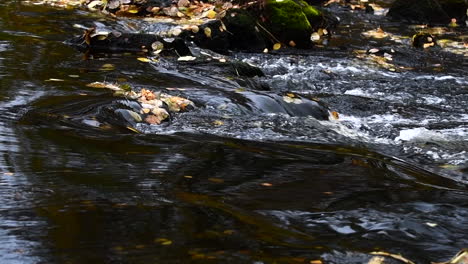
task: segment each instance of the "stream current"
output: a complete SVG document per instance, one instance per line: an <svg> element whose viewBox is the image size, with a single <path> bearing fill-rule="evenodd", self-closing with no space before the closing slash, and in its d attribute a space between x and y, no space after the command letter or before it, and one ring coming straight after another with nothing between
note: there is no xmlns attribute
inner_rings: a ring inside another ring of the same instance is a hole
<svg viewBox="0 0 468 264"><path fill-rule="evenodd" d="M94 24L122 31L154 32L155 25L130 19L115 20L79 10L67 10L24 4L20 1L8 0L0 2L0 237L0 263L307 263L313 259L326 263L368 263L372 250L400 254L418 263L447 260L468 244L468 89L466 48L419 50L410 48L408 38L368 39L361 34L378 26L395 35L412 35L413 31L382 16L353 12L341 7L333 7L342 22L327 45L308 51L283 51L270 54L252 54L236 53L228 57L258 66L266 75L262 77L238 78L220 69L218 64L194 64L179 62L174 58L160 58L157 62L145 63L136 59L144 54L94 54L90 59L63 42L71 37L82 33L74 24L90 26ZM175 115L169 123L160 126L136 124L139 134L121 127L104 126L94 118L102 108L118 100L108 91L85 87L95 81L124 82L133 86L183 96L195 102L195 109ZM283 100L288 93L316 100L340 114L338 120L319 120ZM394 65L386 68L356 54L373 48L392 51ZM445 35L456 40L467 36L466 28L457 28Z"/></svg>

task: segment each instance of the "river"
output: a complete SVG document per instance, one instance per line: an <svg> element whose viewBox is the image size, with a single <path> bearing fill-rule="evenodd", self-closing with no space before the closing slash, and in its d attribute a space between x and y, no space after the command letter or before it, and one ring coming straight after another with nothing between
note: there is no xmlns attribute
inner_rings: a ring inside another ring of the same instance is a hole
<svg viewBox="0 0 468 264"><path fill-rule="evenodd" d="M63 42L82 33L74 24L90 26L97 22L121 30L150 30L151 25L130 19L119 20L79 10L58 9L39 5L27 5L15 0L5 0L0 3L0 239L0 263L307 263L320 260L324 263L368 263L372 250L400 254L417 263L447 260L468 244L468 76L465 46L422 51L410 47L407 36L414 30L380 16L354 12L338 7L334 10L342 20L334 36L325 46L306 51L254 54L236 53L228 57L258 66L266 76L236 80L212 66L184 64L168 57L149 64L136 59L146 54L115 53L87 56ZM110 92L85 86L96 81L121 82L187 97L196 103L195 109L176 115L170 123L160 126L137 124L138 133L122 128L102 125L95 118L103 107L116 101ZM319 120L298 110L288 111L283 100L288 93L314 99L340 114L338 120ZM358 54L373 48L392 52L394 66L381 65ZM396 37L384 40L364 38L362 33L380 26ZM447 33L448 39L466 38L466 28L456 28Z"/></svg>

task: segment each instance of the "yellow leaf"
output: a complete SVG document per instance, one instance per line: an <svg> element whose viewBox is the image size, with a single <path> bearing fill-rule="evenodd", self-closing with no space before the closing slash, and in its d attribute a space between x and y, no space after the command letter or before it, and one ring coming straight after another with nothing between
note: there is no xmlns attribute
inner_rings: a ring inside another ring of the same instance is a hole
<svg viewBox="0 0 468 264"><path fill-rule="evenodd" d="M320 260L312 260L308 263L313 264L322 264L324 263Z"/></svg>
<svg viewBox="0 0 468 264"><path fill-rule="evenodd" d="M111 71L115 69L115 66L112 64L104 64L100 69L100 70L105 71Z"/></svg>
<svg viewBox="0 0 468 264"><path fill-rule="evenodd" d="M205 33L206 37L211 38L211 32L212 34L211 28L207 27L204 29L204 35Z"/></svg>
<svg viewBox="0 0 468 264"><path fill-rule="evenodd" d="M219 120L215 120L214 122L213 120L213 124L216 126L220 126L224 124L225 123Z"/></svg>
<svg viewBox="0 0 468 264"><path fill-rule="evenodd" d="M332 111L331 114L332 117L337 120L339 119L339 116L338 112L334 111Z"/></svg>
<svg viewBox="0 0 468 264"><path fill-rule="evenodd" d="M139 13L138 12L138 10L136 9L131 9L126 12L133 14Z"/></svg>
<svg viewBox="0 0 468 264"><path fill-rule="evenodd" d="M214 10L211 10L207 12L206 17L210 19L214 19L215 18L217 14Z"/></svg>
<svg viewBox="0 0 468 264"><path fill-rule="evenodd" d="M136 59L142 62L150 62L151 60L147 58L141 57L140 57Z"/></svg>
<svg viewBox="0 0 468 264"><path fill-rule="evenodd" d="M281 44L279 43L275 43L273 46L273 50L279 50L281 48Z"/></svg>
<svg viewBox="0 0 468 264"><path fill-rule="evenodd" d="M126 128L133 132L140 134L142 133L136 129L132 127L127 126Z"/></svg>

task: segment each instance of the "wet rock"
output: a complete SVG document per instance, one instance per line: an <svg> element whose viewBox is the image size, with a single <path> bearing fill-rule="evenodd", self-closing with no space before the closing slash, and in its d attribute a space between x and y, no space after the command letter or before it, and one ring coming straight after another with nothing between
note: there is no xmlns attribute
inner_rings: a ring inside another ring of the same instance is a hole
<svg viewBox="0 0 468 264"><path fill-rule="evenodd" d="M230 48L239 50L262 51L267 45L264 37L258 29L256 20L248 11L240 9L230 9L222 20L228 31L233 34L228 35L228 40L231 44L230 43Z"/></svg>
<svg viewBox="0 0 468 264"><path fill-rule="evenodd" d="M389 16L397 20L409 21L410 22L434 24L443 24L447 26L453 17L459 21L465 21L467 16L466 12L468 5L465 0L396 0L391 7L388 13Z"/></svg>
<svg viewBox="0 0 468 264"><path fill-rule="evenodd" d="M313 32L313 28L311 24L317 23L321 17L320 11L310 6L305 2L301 1L287 0L282 1L272 0L268 0L266 3L265 10L268 20L267 24L270 31L280 42L287 43L290 41L294 41L298 47L307 47L311 46L310 36Z"/></svg>
<svg viewBox="0 0 468 264"><path fill-rule="evenodd" d="M200 26L198 33L187 32L188 38L192 40L199 46L223 54L228 54L229 50L252 52L261 52L266 48L270 49L275 43L295 43L292 46L303 48L311 47L313 44L311 37L312 32L320 28L331 28L337 25L338 21L335 17L319 10L309 5L303 1L287 0L283 1L269 0L266 4L265 9L261 11L252 9L229 9L221 21L211 21ZM260 16L257 12L261 12ZM208 29L209 34L206 34Z"/></svg>
<svg viewBox="0 0 468 264"><path fill-rule="evenodd" d="M428 48L436 45L436 40L434 36L428 33L416 33L412 38L412 45L417 48Z"/></svg>
<svg viewBox="0 0 468 264"><path fill-rule="evenodd" d="M83 51L112 52L123 52L127 51L140 52L161 52L158 45L152 45L155 43L161 43L163 47L163 52L174 53L180 56L186 56L191 54L184 40L179 38L165 38L152 34L125 33L117 32L95 32L94 27L85 31L83 35L74 38L65 42L68 44L74 46Z"/></svg>

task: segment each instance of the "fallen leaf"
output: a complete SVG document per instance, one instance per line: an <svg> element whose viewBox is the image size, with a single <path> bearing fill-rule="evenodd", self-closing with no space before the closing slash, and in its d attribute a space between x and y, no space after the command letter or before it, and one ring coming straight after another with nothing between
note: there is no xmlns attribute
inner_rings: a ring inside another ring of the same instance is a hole
<svg viewBox="0 0 468 264"><path fill-rule="evenodd" d="M338 112L334 111L333 112L332 110L331 115L335 120L338 120L339 119L339 115Z"/></svg>
<svg viewBox="0 0 468 264"><path fill-rule="evenodd" d="M88 8L93 9L97 6L99 5L99 6L103 4L100 0L96 0L91 2L87 5Z"/></svg>
<svg viewBox="0 0 468 264"><path fill-rule="evenodd" d="M266 183L261 183L262 186L268 187L272 187L274 185L270 183L268 183L264 182Z"/></svg>
<svg viewBox="0 0 468 264"><path fill-rule="evenodd" d="M207 27L205 28L204 29L204 33L206 37L211 38L211 32L212 34L211 28Z"/></svg>
<svg viewBox="0 0 468 264"><path fill-rule="evenodd" d="M214 19L216 17L217 13L213 10L209 10L206 14L206 17L210 19Z"/></svg>
<svg viewBox="0 0 468 264"><path fill-rule="evenodd" d="M100 70L105 71L111 71L115 69L115 65L111 64L105 64L101 66Z"/></svg>
<svg viewBox="0 0 468 264"><path fill-rule="evenodd" d="M387 256L403 262L407 264L415 264L415 263L407 259L400 255L388 253L388 252L379 251L377 252L370 252L370 254L374 255L378 255Z"/></svg>
<svg viewBox="0 0 468 264"><path fill-rule="evenodd" d="M279 43L275 43L273 46L273 50L279 50L281 48L281 44Z"/></svg>
<svg viewBox="0 0 468 264"><path fill-rule="evenodd" d="M213 120L213 125L218 126L224 125L224 122L223 122L219 120L215 120L214 122Z"/></svg>
<svg viewBox="0 0 468 264"><path fill-rule="evenodd" d="M384 264L385 258L383 257L377 256L375 256L371 258L367 264Z"/></svg>
<svg viewBox="0 0 468 264"><path fill-rule="evenodd" d="M181 57L180 58L179 56L178 61L192 61L196 59L196 57L190 56L183 56Z"/></svg>
<svg viewBox="0 0 468 264"><path fill-rule="evenodd" d="M315 33L312 33L310 39L312 40L310 41L316 42L320 40L320 36L317 32L313 32Z"/></svg>
<svg viewBox="0 0 468 264"><path fill-rule="evenodd" d="M122 90L120 87L114 84L105 82L94 82L86 85L87 87L98 88L105 88L117 91Z"/></svg>
<svg viewBox="0 0 468 264"><path fill-rule="evenodd" d="M147 58L141 57L140 57L136 59L142 62L150 62L151 60Z"/></svg>
<svg viewBox="0 0 468 264"><path fill-rule="evenodd" d="M223 179L217 178L208 178L209 181L216 183L222 183L225 181Z"/></svg>
<svg viewBox="0 0 468 264"><path fill-rule="evenodd" d="M224 232L223 230L223 234L230 235L234 234L236 232L233 230L225 230Z"/></svg>
<svg viewBox="0 0 468 264"><path fill-rule="evenodd" d="M172 241L168 239L164 238L158 238L154 240L154 242L159 244L161 245L165 245L165 246L173 244L172 243Z"/></svg>

